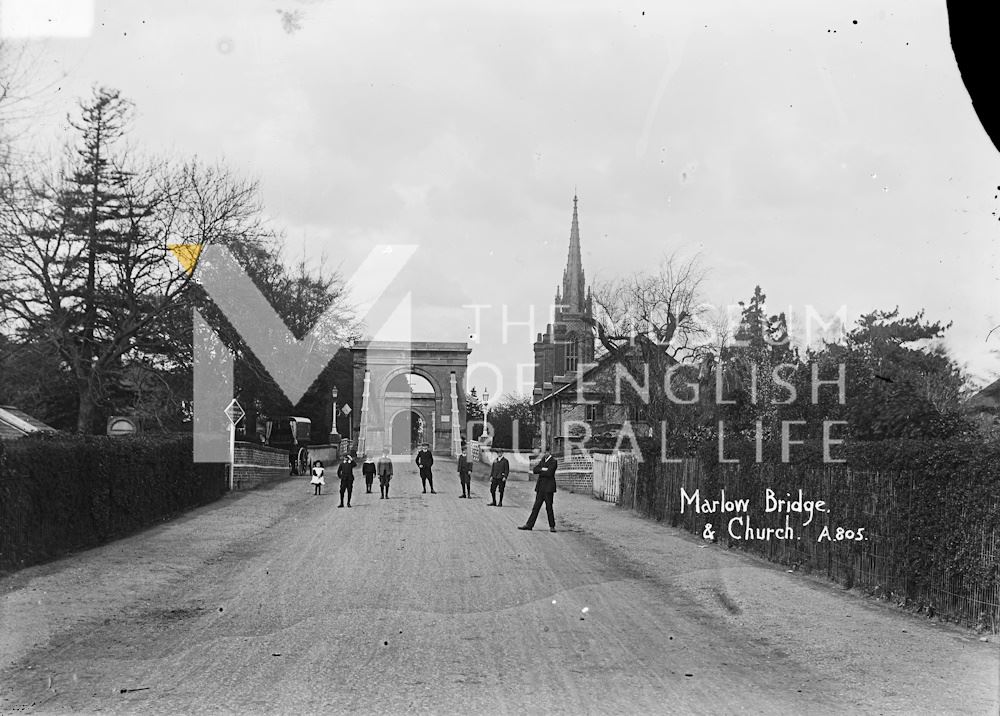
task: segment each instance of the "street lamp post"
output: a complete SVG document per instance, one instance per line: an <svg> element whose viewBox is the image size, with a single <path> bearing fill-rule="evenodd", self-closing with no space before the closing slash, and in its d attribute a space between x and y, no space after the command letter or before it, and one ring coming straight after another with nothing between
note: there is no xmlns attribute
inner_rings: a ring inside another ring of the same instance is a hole
<svg viewBox="0 0 1000 716"><path fill-rule="evenodd" d="M332 417L330 434L331 438L331 445L332 443L333 437L337 432L337 416L338 412L337 403L337 398L339 393L337 387L334 385L331 389L332 403Z"/></svg>
<svg viewBox="0 0 1000 716"><path fill-rule="evenodd" d="M483 394L483 409L484 435L490 442L491 435L489 429L488 417L489 403L489 394L488 389L484 387Z"/></svg>

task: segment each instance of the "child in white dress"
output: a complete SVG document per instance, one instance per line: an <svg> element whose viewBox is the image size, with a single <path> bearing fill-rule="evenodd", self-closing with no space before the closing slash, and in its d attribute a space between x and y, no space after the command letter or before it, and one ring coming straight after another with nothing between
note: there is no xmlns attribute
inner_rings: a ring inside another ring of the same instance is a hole
<svg viewBox="0 0 1000 716"><path fill-rule="evenodd" d="M325 473L322 461L316 460L313 464L311 472L311 484L314 485L314 495L321 495L321 487L325 484L324 473Z"/></svg>

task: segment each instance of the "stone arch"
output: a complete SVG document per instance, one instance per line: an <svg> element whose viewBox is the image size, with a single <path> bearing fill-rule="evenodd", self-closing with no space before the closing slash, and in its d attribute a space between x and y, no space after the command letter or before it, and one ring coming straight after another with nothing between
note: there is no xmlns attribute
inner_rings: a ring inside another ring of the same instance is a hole
<svg viewBox="0 0 1000 716"><path fill-rule="evenodd" d="M401 375L412 374L418 375L429 382L434 392L435 396L443 396L444 392L438 382L431 373L424 368L418 365L411 365L397 368L381 377L381 392L384 393L393 379Z"/></svg>
<svg viewBox="0 0 1000 716"><path fill-rule="evenodd" d="M357 440L358 449L373 453L391 445L393 422L403 410L412 409L429 424L425 440L435 453L456 455L460 449L462 429L466 421L465 396L465 378L469 348L463 343L409 342L374 342L360 343L353 347L355 409L359 414L355 421L357 432L351 437ZM389 384L397 378L410 372L430 383L433 394L420 393L388 392Z"/></svg>

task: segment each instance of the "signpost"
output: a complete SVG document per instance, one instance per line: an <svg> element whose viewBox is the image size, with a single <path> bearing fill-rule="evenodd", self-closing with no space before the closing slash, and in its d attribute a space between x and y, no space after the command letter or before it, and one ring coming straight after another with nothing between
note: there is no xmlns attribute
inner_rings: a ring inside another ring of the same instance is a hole
<svg viewBox="0 0 1000 716"><path fill-rule="evenodd" d="M353 444L353 418L351 415L352 411L351 407L347 403L342 407L341 411L344 415L349 417L349 433L348 438L352 446Z"/></svg>
<svg viewBox="0 0 1000 716"><path fill-rule="evenodd" d="M229 443L229 489L231 492L233 488L235 457L235 437L237 424L245 418L245 411L234 397L227 406L224 411L230 422Z"/></svg>

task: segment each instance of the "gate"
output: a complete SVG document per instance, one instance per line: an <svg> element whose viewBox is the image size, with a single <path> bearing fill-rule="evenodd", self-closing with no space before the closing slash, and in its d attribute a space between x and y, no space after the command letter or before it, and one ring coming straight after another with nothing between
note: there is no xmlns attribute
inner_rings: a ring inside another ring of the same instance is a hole
<svg viewBox="0 0 1000 716"><path fill-rule="evenodd" d="M616 452L610 455L600 454L593 455L593 493L596 498L617 504L621 502L623 476L626 483L634 484L637 467L637 457L631 453Z"/></svg>

